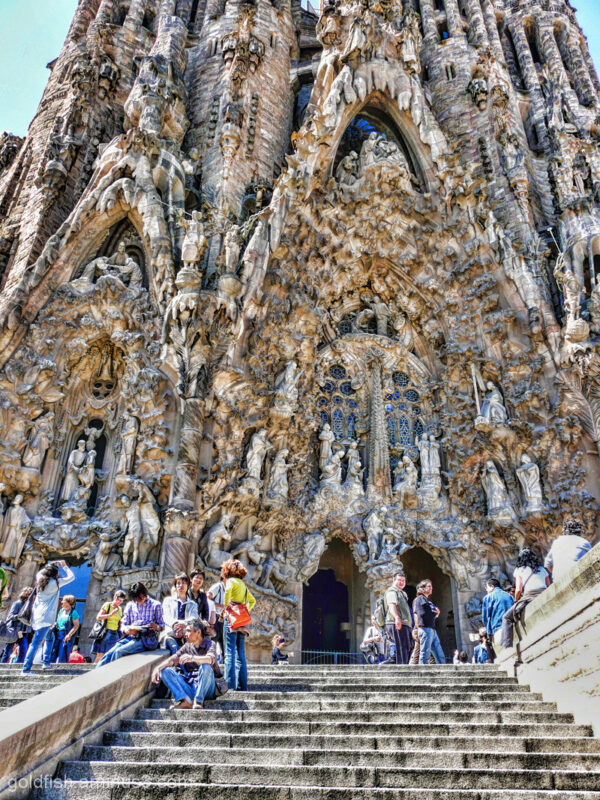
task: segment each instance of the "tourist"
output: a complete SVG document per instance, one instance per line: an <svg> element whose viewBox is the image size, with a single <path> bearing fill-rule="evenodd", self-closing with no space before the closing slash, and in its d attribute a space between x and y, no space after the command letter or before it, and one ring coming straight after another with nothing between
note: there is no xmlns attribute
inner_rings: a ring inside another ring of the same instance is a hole
<svg viewBox="0 0 600 800"><path fill-rule="evenodd" d="M375 616L371 615L371 624L366 630L360 648L364 655L366 661L370 664L374 664L381 663L385 658L385 639L383 633L377 624Z"/></svg>
<svg viewBox="0 0 600 800"><path fill-rule="evenodd" d="M413 627L412 634L413 644L413 648L409 662L409 664L414 665L419 665L420 649L420 645L418 631L417 627ZM428 664L435 664L436 662L432 654L430 652L429 660Z"/></svg>
<svg viewBox="0 0 600 800"><path fill-rule="evenodd" d="M74 644L72 650L69 656L68 663L86 663L85 657L81 654L79 645Z"/></svg>
<svg viewBox="0 0 600 800"><path fill-rule="evenodd" d="M190 580L185 573L180 573L174 577L170 596L165 597L162 604L165 629L161 638L163 646L173 655L185 642L185 634L186 624L192 620L198 618L198 606L189 596Z"/></svg>
<svg viewBox="0 0 600 800"><path fill-rule="evenodd" d="M31 630L29 626L18 620L18 615L33 591L33 587L24 587L19 594L18 598L12 605L6 619L6 623L17 636L17 643L6 643L0 661L0 663L8 663L11 657L13 649L16 645L18 653L16 663L23 663L31 637Z"/></svg>
<svg viewBox="0 0 600 800"><path fill-rule="evenodd" d="M224 620L225 660L225 677L230 689L240 691L247 691L247 667L245 653L245 644L246 632L239 630L229 630L227 611L225 611ZM249 591L243 580L247 574L247 570L239 560L231 559L223 563L221 570L221 577L225 584L225 591L224 602L226 609L229 604L244 604L250 612L256 603L255 599Z"/></svg>
<svg viewBox="0 0 600 800"><path fill-rule="evenodd" d="M555 582L568 572L572 565L582 558L591 548L590 542L583 536L584 530L582 523L573 518L569 518L564 521L562 534L552 544L544 563L545 568L551 573L553 582Z"/></svg>
<svg viewBox="0 0 600 800"><path fill-rule="evenodd" d="M272 645L271 664L275 665L280 663L289 664L289 657L287 653L283 653L282 649L285 645L285 638L277 633L272 639Z"/></svg>
<svg viewBox="0 0 600 800"><path fill-rule="evenodd" d="M474 653L472 662L474 664L494 663L496 656L490 638L485 627L480 627L479 632L479 644L474 649Z"/></svg>
<svg viewBox="0 0 600 800"><path fill-rule="evenodd" d="M186 624L185 635L186 643L174 654L156 668L152 676L152 681L157 684L161 680L171 693L173 698L172 709L203 708L204 701L214 699L215 695L215 676L221 677L217 662L215 644L205 635L207 626L203 620L197 618Z"/></svg>
<svg viewBox="0 0 600 800"><path fill-rule="evenodd" d="M60 589L74 580L75 576L67 565L65 561L50 562L37 573L35 585L36 595L32 608L31 619L32 637L25 658L21 675L30 675L33 663L38 650L47 637L56 618L59 602ZM45 661L41 668L49 669L49 663ZM65 575L60 577L60 568L64 571Z"/></svg>
<svg viewBox="0 0 600 800"><path fill-rule="evenodd" d="M206 621L210 621L210 611L206 594L202 589L205 579L205 575L203 571L195 568L190 574L190 587L188 591L188 595L191 600L196 603L198 615L197 616Z"/></svg>
<svg viewBox="0 0 600 800"><path fill-rule="evenodd" d="M118 642L103 657L95 666L99 667L125 656L148 650L158 649L160 632L164 627L164 622L161 603L149 597L148 591L144 585L138 582L133 584L129 591L130 602L126 606L121 622L121 630L125 637Z"/></svg>
<svg viewBox="0 0 600 800"><path fill-rule="evenodd" d="M43 660L44 664L63 663L67 664L74 638L80 626L80 616L76 609L76 599L74 595L64 595L61 600L61 604L56 621L45 641Z"/></svg>
<svg viewBox="0 0 600 800"><path fill-rule="evenodd" d="M102 638L94 640L91 651L95 658L95 663L97 663L102 659L103 655L113 648L120 639L120 622L123 615L123 604L127 597L123 590L117 590L113 596L113 600L105 603L101 608L96 617L98 621L106 620L106 630Z"/></svg>
<svg viewBox="0 0 600 800"><path fill-rule="evenodd" d="M427 665L431 654L438 664L446 664L446 659L435 626L436 620L440 613L439 608L429 599L433 590L433 585L430 579L424 579L417 587L417 595L413 604L413 609L415 624L418 630L420 651L418 664Z"/></svg>
<svg viewBox="0 0 600 800"><path fill-rule="evenodd" d="M407 597L403 590L406 584L406 579L403 573L397 572L394 576L392 584L386 591L384 597L384 603L386 610L386 633L391 642L395 644L395 664L409 664L412 645L411 639L412 627L412 619Z"/></svg>
<svg viewBox="0 0 600 800"><path fill-rule="evenodd" d="M513 628L516 616L520 614L526 606L550 585L550 576L547 570L541 566L541 561L528 547L520 551L517 560L517 566L513 575L515 583L515 604L508 609L502 619L501 643L502 647L513 647Z"/></svg>
<svg viewBox="0 0 600 800"><path fill-rule="evenodd" d="M222 617L224 610L225 585L223 581L219 580L210 587L207 593L207 598L214 603L215 611L215 618L214 627L215 633L213 640L219 644L221 649L221 654L224 660L225 651L225 647L223 635L224 627Z"/></svg>
<svg viewBox="0 0 600 800"><path fill-rule="evenodd" d="M488 633L491 637L501 628L503 615L513 606L513 599L509 593L501 589L499 581L495 578L489 578L486 582L486 591L487 593L482 602L482 620Z"/></svg>

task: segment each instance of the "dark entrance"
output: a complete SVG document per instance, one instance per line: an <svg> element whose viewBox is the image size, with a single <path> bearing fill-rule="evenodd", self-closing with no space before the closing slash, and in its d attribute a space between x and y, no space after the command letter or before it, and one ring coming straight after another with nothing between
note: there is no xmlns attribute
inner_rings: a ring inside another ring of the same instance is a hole
<svg viewBox="0 0 600 800"><path fill-rule="evenodd" d="M310 580L303 593L303 619L302 642L303 650L317 651L326 649L341 652L349 652L349 643L344 624L349 622L348 588L344 583L337 581L333 569L319 569Z"/></svg>

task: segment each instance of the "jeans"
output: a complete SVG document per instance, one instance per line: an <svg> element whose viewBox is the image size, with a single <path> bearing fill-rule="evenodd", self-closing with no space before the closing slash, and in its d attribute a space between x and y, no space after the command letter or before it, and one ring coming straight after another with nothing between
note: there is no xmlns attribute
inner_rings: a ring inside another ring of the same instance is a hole
<svg viewBox="0 0 600 800"><path fill-rule="evenodd" d="M25 635L17 641L18 647L18 654L17 663L23 663L28 647L29 642ZM9 663L14 646L14 644L7 643L0 659L0 663Z"/></svg>
<svg viewBox="0 0 600 800"><path fill-rule="evenodd" d="M30 673L36 653L42 643L51 630L51 626L48 625L33 632L33 636L25 657L22 673ZM44 663L48 663L45 660Z"/></svg>
<svg viewBox="0 0 600 800"><path fill-rule="evenodd" d="M73 644L72 640L64 641L68 631L64 630L58 630L53 633L50 633L46 639L44 646L43 662L46 664L57 663L67 663L70 655Z"/></svg>
<svg viewBox="0 0 600 800"><path fill-rule="evenodd" d="M177 638L173 636L167 636L163 643L163 647L169 650L170 654L174 655L185 642L185 638Z"/></svg>
<svg viewBox="0 0 600 800"><path fill-rule="evenodd" d="M162 670L160 676L162 681L171 693L175 703L185 699L194 701L201 705L206 699L210 700L215 698L215 681L214 672L211 665L207 664L201 664L198 674L188 681L176 668L171 667L167 667Z"/></svg>
<svg viewBox="0 0 600 800"><path fill-rule="evenodd" d="M144 651L145 649L141 639L135 639L128 637L118 642L113 648L106 653L96 666L99 667L112 662L122 657Z"/></svg>
<svg viewBox="0 0 600 800"><path fill-rule="evenodd" d="M428 664L430 655L432 653L437 663L442 664L446 664L446 659L437 633L434 628L419 628L418 632L420 648L419 660L419 664Z"/></svg>
<svg viewBox="0 0 600 800"><path fill-rule="evenodd" d="M394 623L386 625L386 632L389 640L395 644L395 663L405 665L409 663L412 646L412 627L403 624L401 630L397 630Z"/></svg>
<svg viewBox="0 0 600 800"><path fill-rule="evenodd" d="M245 653L245 635L236 631L230 631L228 625L227 620L225 620L224 627L224 635L226 647L225 652L225 677L230 688L234 690L247 691L247 667Z"/></svg>

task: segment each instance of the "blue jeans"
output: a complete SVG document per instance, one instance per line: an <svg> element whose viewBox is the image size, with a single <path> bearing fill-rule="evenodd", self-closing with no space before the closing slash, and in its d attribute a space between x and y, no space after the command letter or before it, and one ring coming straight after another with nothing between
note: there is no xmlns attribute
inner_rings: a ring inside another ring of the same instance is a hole
<svg viewBox="0 0 600 800"><path fill-rule="evenodd" d="M430 654L432 653L437 664L446 664L446 659L437 633L434 628L419 628L418 632L420 648L419 663L425 665L429 663Z"/></svg>
<svg viewBox="0 0 600 800"><path fill-rule="evenodd" d="M245 653L245 635L236 631L230 631L228 625L226 618L224 625L225 651L225 677L230 688L234 690L247 691L247 667Z"/></svg>
<svg viewBox="0 0 600 800"><path fill-rule="evenodd" d="M51 630L51 626L48 625L33 632L33 636L25 657L23 668L23 673L30 673L36 653L42 643Z"/></svg>
<svg viewBox="0 0 600 800"><path fill-rule="evenodd" d="M72 640L64 641L68 631L64 630L58 630L47 636L44 647L43 662L46 664L57 663L67 663L70 655L73 643Z"/></svg>
<svg viewBox="0 0 600 800"><path fill-rule="evenodd" d="M141 640L128 637L118 642L113 648L108 651L98 663L95 667L100 667L122 657L144 651L145 649Z"/></svg>
<svg viewBox="0 0 600 800"><path fill-rule="evenodd" d="M192 700L201 705L206 699L210 700L215 698L215 680L213 668L208 664L201 664L198 674L188 681L176 668L171 667L167 667L162 670L160 676L162 681L171 693L175 702L187 699L188 701Z"/></svg>
<svg viewBox="0 0 600 800"><path fill-rule="evenodd" d="M28 647L28 639L24 636L17 641L18 647L18 654L17 663L23 663ZM9 663L10 658L15 644L6 643L0 662L1 663Z"/></svg>

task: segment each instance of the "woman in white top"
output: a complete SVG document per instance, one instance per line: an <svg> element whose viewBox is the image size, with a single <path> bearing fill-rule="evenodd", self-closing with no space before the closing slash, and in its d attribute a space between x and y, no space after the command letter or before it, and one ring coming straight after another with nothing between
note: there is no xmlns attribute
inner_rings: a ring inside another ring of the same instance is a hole
<svg viewBox="0 0 600 800"><path fill-rule="evenodd" d="M30 625L33 631L33 636L26 655L21 675L27 675L31 674L32 665L38 649L47 636L57 617L60 588L72 582L76 577L64 561L49 562L37 575L35 587L36 595L33 605ZM60 567L65 573L65 577L60 577ZM50 668L49 664L42 664L43 669Z"/></svg>
<svg viewBox="0 0 600 800"><path fill-rule="evenodd" d="M517 567L513 574L515 585L515 604L503 615L501 638L501 646L506 647L513 647L513 628L516 614L520 613L524 607L547 588L550 584L550 576L548 572L541 564L541 560L528 547L520 551L517 561Z"/></svg>
<svg viewBox="0 0 600 800"><path fill-rule="evenodd" d="M198 605L187 596L191 581L185 573L174 576L171 596L165 597L162 604L165 627L162 644L169 650L172 655L186 642L184 637L186 622L198 618Z"/></svg>

